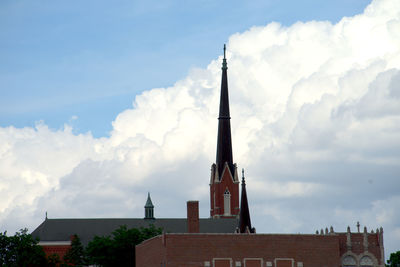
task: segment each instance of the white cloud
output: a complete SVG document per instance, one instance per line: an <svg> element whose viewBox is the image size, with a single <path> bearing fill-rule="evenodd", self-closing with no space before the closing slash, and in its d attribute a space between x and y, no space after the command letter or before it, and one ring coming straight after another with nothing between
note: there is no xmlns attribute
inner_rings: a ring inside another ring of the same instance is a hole
<svg viewBox="0 0 400 267"><path fill-rule="evenodd" d="M358 220L369 227L384 226L388 252L399 248L400 215L397 210L399 196L400 146L400 2L396 0L372 1L363 14L343 19L334 25L329 22L300 22L288 27L273 23L231 36L228 43L228 72L231 106L234 158L238 165L246 168L249 197L253 222L259 232L311 232L334 224L336 231L345 231L347 225L354 224ZM163 217L185 216L185 201L194 198L201 199L201 216L208 216L208 189L209 169L215 155L221 58L210 63L206 69L193 69L188 76L171 87L154 89L137 96L132 108L121 112L115 119L110 137L97 139L88 134L74 135L70 127L55 131L40 123L34 128L0 127L0 213L1 227L10 231L26 226L37 227L47 209L50 217L142 217L147 191L151 191L156 207L156 216Z"/></svg>

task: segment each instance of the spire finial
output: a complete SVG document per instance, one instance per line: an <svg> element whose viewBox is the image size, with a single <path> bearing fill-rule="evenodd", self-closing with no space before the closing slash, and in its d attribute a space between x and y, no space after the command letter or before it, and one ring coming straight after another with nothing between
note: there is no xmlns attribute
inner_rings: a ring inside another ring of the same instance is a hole
<svg viewBox="0 0 400 267"><path fill-rule="evenodd" d="M244 170L244 168L242 168L242 183L245 183Z"/></svg>
<svg viewBox="0 0 400 267"><path fill-rule="evenodd" d="M224 43L224 50L223 48L224 52L224 55L222 67L223 71L225 69L226 71L227 67L226 54L226 46Z"/></svg>
<svg viewBox="0 0 400 267"><path fill-rule="evenodd" d="M224 59L226 59L226 44L224 44Z"/></svg>

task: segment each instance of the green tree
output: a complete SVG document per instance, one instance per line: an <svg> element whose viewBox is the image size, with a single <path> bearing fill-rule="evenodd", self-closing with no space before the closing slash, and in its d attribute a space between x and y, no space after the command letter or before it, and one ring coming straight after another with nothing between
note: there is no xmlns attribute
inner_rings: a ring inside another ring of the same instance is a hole
<svg viewBox="0 0 400 267"><path fill-rule="evenodd" d="M389 267L400 267L400 251L396 251L398 252L391 253L389 260L387 262L386 266Z"/></svg>
<svg viewBox="0 0 400 267"><path fill-rule="evenodd" d="M40 266L47 266L47 260L44 252L41 246L38 245L38 240L36 240L29 234L27 234L28 230L26 229L22 229L13 236L7 236L6 232L0 234L0 266L8 266L12 267L17 266L27 266L31 267Z"/></svg>
<svg viewBox="0 0 400 267"><path fill-rule="evenodd" d="M128 229L126 226L122 226L113 232L112 236L100 237L96 236L88 245L86 250L90 264L94 264L106 267L113 266L135 266L135 246L145 240L154 236L161 234L161 228L155 228L153 224L148 228L135 229L137 228Z"/></svg>
<svg viewBox="0 0 400 267"><path fill-rule="evenodd" d="M141 237L141 231L135 228L129 229L125 226L120 227L120 228L113 232L113 236L115 255L115 266L135 266L135 245L140 243Z"/></svg>
<svg viewBox="0 0 400 267"><path fill-rule="evenodd" d="M141 234L139 242L136 244L134 245L136 245L144 241L153 237L161 234L162 233L162 229L161 228L157 228L152 224L147 228L140 227L140 232Z"/></svg>
<svg viewBox="0 0 400 267"><path fill-rule="evenodd" d="M71 246L68 250L63 259L66 265L80 266L84 266L86 263L86 258L84 248L81 242L79 237L75 234L72 238Z"/></svg>
<svg viewBox="0 0 400 267"><path fill-rule="evenodd" d="M60 266L61 262L60 258L58 254L52 254L47 257L48 264L47 262L47 266L50 267L56 267Z"/></svg>
<svg viewBox="0 0 400 267"><path fill-rule="evenodd" d="M115 262L114 247L114 243L110 236L104 237L95 236L92 241L90 241L86 249L87 257L88 255L88 260L90 264L94 264L106 267L107 266L112 266L113 262Z"/></svg>

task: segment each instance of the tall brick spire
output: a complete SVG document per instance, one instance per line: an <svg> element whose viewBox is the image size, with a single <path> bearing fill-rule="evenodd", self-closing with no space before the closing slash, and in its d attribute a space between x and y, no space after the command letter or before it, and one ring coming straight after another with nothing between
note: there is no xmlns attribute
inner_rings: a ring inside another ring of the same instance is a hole
<svg viewBox="0 0 400 267"><path fill-rule="evenodd" d="M221 176L225 162L227 163L232 174L234 174L235 168L234 170L232 151L231 130L230 123L229 98L228 89L227 70L226 51L226 47L224 44L224 55L222 67L222 73L221 90L219 111L218 136L217 143L216 164L218 168L219 176Z"/></svg>

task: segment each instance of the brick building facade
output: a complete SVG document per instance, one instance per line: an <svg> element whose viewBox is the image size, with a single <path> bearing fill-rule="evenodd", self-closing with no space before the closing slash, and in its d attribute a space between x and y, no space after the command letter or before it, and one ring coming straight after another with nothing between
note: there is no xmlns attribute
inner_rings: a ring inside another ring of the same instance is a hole
<svg viewBox="0 0 400 267"><path fill-rule="evenodd" d="M197 234L193 233L181 234L164 234L146 241L136 247L136 266L141 267L161 266L188 267L275 267L354 267L358 266L367 267L384 267L383 242L383 233L379 230L378 233L337 233L333 232L320 234L240 234L236 233L228 234Z"/></svg>

